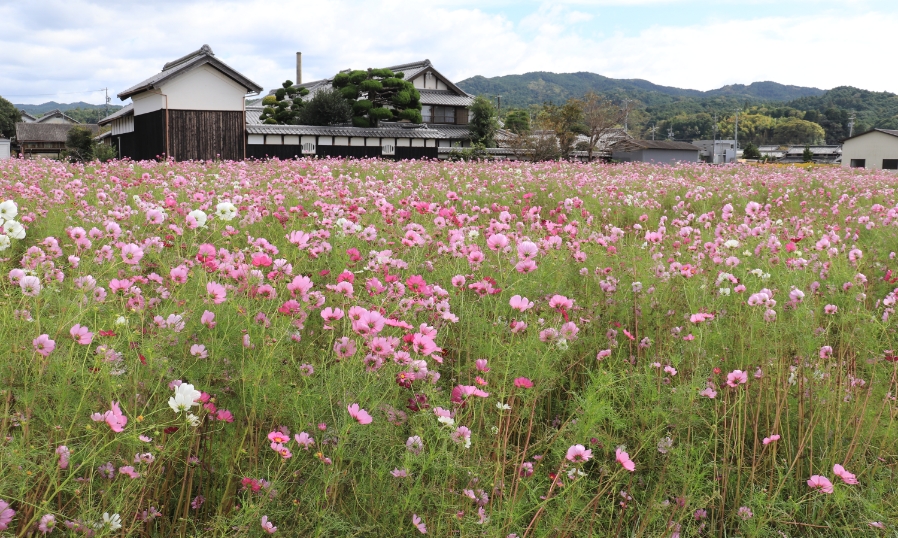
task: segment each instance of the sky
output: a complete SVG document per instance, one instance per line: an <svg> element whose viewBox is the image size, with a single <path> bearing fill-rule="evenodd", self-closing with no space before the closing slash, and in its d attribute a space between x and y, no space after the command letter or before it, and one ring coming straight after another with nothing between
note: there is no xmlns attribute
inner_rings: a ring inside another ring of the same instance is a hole
<svg viewBox="0 0 898 538"><path fill-rule="evenodd" d="M303 52L303 81L332 77L338 70L389 66L428 58L446 76L456 82L475 75L494 76L538 71L567 72L587 71L614 78L637 78L668 86L707 90L730 84L770 80L785 84L827 89L842 85L898 93L898 75L894 68L894 37L898 22L898 3L894 0L572 0L553 2L498 0L430 2L387 0L278 1L164 0L140 1L46 0L0 0L0 95L15 103L75 102L103 103L105 87L115 104L122 104L115 94L160 71L163 64L208 44L217 57L268 90L295 76L295 52Z"/></svg>

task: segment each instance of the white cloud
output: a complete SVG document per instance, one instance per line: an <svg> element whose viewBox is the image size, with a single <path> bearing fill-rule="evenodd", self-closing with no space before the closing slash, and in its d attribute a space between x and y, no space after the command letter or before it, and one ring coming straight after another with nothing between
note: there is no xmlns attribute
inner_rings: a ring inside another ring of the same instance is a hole
<svg viewBox="0 0 898 538"><path fill-rule="evenodd" d="M220 58L268 89L294 76L294 52L303 51L304 81L330 76L340 69L382 66L428 58L449 77L458 80L475 75L493 76L531 71L589 71L616 78L643 78L658 84L707 90L727 84L765 80L825 88L848 84L868 89L898 92L898 80L889 74L885 58L898 17L895 13L831 13L812 10L800 19L771 16L737 20L729 13L705 23L686 26L654 25L631 35L614 34L614 22L584 11L576 0L565 5L535 5L517 22L501 14L488 13L470 4L410 10L408 3L392 0L375 5L350 1L272 3L261 0L234 2L157 2L145 4L99 3L82 0L0 4L0 95L32 95L109 87L115 93L157 72L164 63L208 43ZM42 102L52 97L10 98L16 102ZM55 100L68 101L72 100L61 94Z"/></svg>

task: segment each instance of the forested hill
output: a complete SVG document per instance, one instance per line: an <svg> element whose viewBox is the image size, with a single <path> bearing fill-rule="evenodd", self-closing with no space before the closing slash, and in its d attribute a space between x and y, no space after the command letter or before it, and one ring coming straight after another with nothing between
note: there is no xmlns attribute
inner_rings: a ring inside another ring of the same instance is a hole
<svg viewBox="0 0 898 538"><path fill-rule="evenodd" d="M489 78L478 76L457 83L468 93L489 96L494 103L497 95L501 96L502 113L517 108L527 108L549 102L560 104L571 98L579 98L591 90L617 102L630 99L629 127L632 135L645 137L672 138L684 140L712 138L716 133L720 136L732 136L736 111L740 113L739 134L740 141L758 144L823 143L836 144L850 135L853 116L855 134L875 127L898 129L898 95L886 92L874 92L846 86L825 90L815 88L785 85L774 82L757 82L747 85L731 85L708 91L674 88L636 79L614 79L591 73L574 73L562 74L536 72Z"/></svg>
<svg viewBox="0 0 898 538"><path fill-rule="evenodd" d="M785 85L770 81L753 83L749 85L736 84L709 91L703 91L663 86L639 79L615 79L588 72L568 73L531 72L520 75L509 75L489 78L477 76L459 82L458 86L471 94L492 96L501 95L503 106L524 107L549 101L560 103L572 97L580 97L588 91L594 91L613 97L625 97L639 100L648 106L670 102L683 98L700 99L704 98L725 97L740 100L767 100L788 101L804 97L821 96L825 90L814 88Z"/></svg>
<svg viewBox="0 0 898 538"><path fill-rule="evenodd" d="M122 108L121 105L101 105L90 104L85 102L65 103L58 103L54 101L50 101L42 104L14 104L13 106L18 109L28 113L35 117L39 117L53 110L57 109L65 113L77 121L84 123L94 123L106 116L106 109L110 114Z"/></svg>

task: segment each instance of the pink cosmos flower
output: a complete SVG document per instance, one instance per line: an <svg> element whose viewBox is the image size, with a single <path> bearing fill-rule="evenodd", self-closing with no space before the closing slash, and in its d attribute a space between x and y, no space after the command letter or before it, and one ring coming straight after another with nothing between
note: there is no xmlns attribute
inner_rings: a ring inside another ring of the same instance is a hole
<svg viewBox="0 0 898 538"><path fill-rule="evenodd" d="M616 459L623 467L625 469L631 472L635 471L635 463L630 458L627 452L623 451L619 448L616 451Z"/></svg>
<svg viewBox="0 0 898 538"><path fill-rule="evenodd" d="M834 490L833 485L828 478L820 475L813 475L807 482L808 486L813 489L817 489L826 494L832 494Z"/></svg>
<svg viewBox="0 0 898 538"><path fill-rule="evenodd" d="M273 523L268 520L268 515L261 517L261 527L266 533L272 534L277 531L277 527Z"/></svg>
<svg viewBox="0 0 898 538"><path fill-rule="evenodd" d="M121 253L122 260L127 264L132 265L138 264L144 255L143 250L137 245L133 243L129 243L122 246Z"/></svg>
<svg viewBox="0 0 898 538"><path fill-rule="evenodd" d="M125 417L120 408L118 402L114 401L111 404L111 409L106 411L103 413L94 413L91 415L91 419L96 422L104 421L109 425L113 432L117 433L122 432L128 421L127 417Z"/></svg>
<svg viewBox="0 0 898 538"><path fill-rule="evenodd" d="M735 387L741 384L745 384L748 379L748 373L740 370L735 370L727 375L727 385L731 387Z"/></svg>
<svg viewBox="0 0 898 538"><path fill-rule="evenodd" d="M118 469L119 473L129 476L132 480L140 477L140 473L136 472L132 466L123 466Z"/></svg>
<svg viewBox="0 0 898 538"><path fill-rule="evenodd" d="M580 463L588 461L592 456L591 450L587 449L581 444L570 446L565 456L567 460L576 463Z"/></svg>
<svg viewBox="0 0 898 538"><path fill-rule="evenodd" d="M56 522L54 514L46 514L41 517L38 527L38 530L43 534L48 534L52 532L55 527Z"/></svg>
<svg viewBox="0 0 898 538"><path fill-rule="evenodd" d="M280 444L284 443L289 442L290 438L288 433L284 433L280 431L271 431L267 436L268 440L274 443L278 443Z"/></svg>
<svg viewBox="0 0 898 538"><path fill-rule="evenodd" d="M475 366L477 370L485 373L490 371L490 369L487 364L488 364L487 359L477 359L475 362Z"/></svg>
<svg viewBox="0 0 898 538"><path fill-rule="evenodd" d="M55 350L55 341L51 339L48 334L42 334L33 340L33 344L34 348L37 353L46 357Z"/></svg>
<svg viewBox="0 0 898 538"><path fill-rule="evenodd" d="M610 356L611 355L611 351L610 349L606 349L598 352L596 358L599 362L605 358Z"/></svg>
<svg viewBox="0 0 898 538"><path fill-rule="evenodd" d="M834 314L838 311L838 307L835 305L829 304L824 307L824 312L827 314Z"/></svg>
<svg viewBox="0 0 898 538"><path fill-rule="evenodd" d="M515 387L527 389L531 388L534 386L533 382L529 379L525 377L519 377L514 380Z"/></svg>
<svg viewBox="0 0 898 538"><path fill-rule="evenodd" d="M358 421L359 424L364 425L370 424L373 420L370 414L365 410L360 408L358 404L355 403L348 406L348 411L351 417Z"/></svg>
<svg viewBox="0 0 898 538"><path fill-rule="evenodd" d="M59 468L64 470L68 468L70 456L70 451L66 445L60 445L55 451L59 458Z"/></svg>
<svg viewBox="0 0 898 538"><path fill-rule="evenodd" d="M70 334L77 343L81 345L87 345L91 344L94 334L88 331L90 330L86 327L84 327L79 324L75 324L70 330Z"/></svg>
<svg viewBox="0 0 898 538"><path fill-rule="evenodd" d="M9 525L16 513L5 500L0 499L0 531L7 529Z"/></svg>
<svg viewBox="0 0 898 538"><path fill-rule="evenodd" d="M213 302L215 304L220 304L226 300L226 290L224 286L215 282L208 282L206 286L206 290L209 297Z"/></svg>
<svg viewBox="0 0 898 538"><path fill-rule="evenodd" d="M487 240L487 245L491 250L496 251L503 249L509 244L508 237L500 233L491 235Z"/></svg>
<svg viewBox="0 0 898 538"><path fill-rule="evenodd" d="M305 449L307 450L316 443L314 440L307 432L301 432L293 437L297 443Z"/></svg>
<svg viewBox="0 0 898 538"><path fill-rule="evenodd" d="M701 323L706 321L710 321L714 319L714 315L709 313L698 313L690 315L690 322L695 323Z"/></svg>
<svg viewBox="0 0 898 538"><path fill-rule="evenodd" d="M41 283L38 277L31 275L20 276L19 285L23 294L27 296L36 297L41 290ZM11 270L10 275L11 280L13 279Z"/></svg>
<svg viewBox="0 0 898 538"><path fill-rule="evenodd" d="M473 385L469 386L461 385L457 385L451 392L450 400L455 403L461 403L471 396L475 396L484 398L489 397L489 394L479 389Z"/></svg>
<svg viewBox="0 0 898 538"><path fill-rule="evenodd" d="M833 468L834 474L842 479L845 484L854 485L859 483L854 474L847 471L843 466L839 464L835 464Z"/></svg>
<svg viewBox="0 0 898 538"><path fill-rule="evenodd" d="M427 530L425 525L422 520L417 514L413 514L412 518L412 522L419 532L423 534L427 534Z"/></svg>
<svg viewBox="0 0 898 538"><path fill-rule="evenodd" d="M214 320L215 314L207 310L201 315L201 323L210 329L214 328L216 324Z"/></svg>
<svg viewBox="0 0 898 538"><path fill-rule="evenodd" d="M778 434L774 434L770 436L763 438L762 442L765 446L780 439L782 437Z"/></svg>
<svg viewBox="0 0 898 538"><path fill-rule="evenodd" d="M510 303L511 308L524 312L530 309L534 306L534 303L526 298L519 295L515 295L510 298L509 305Z"/></svg>

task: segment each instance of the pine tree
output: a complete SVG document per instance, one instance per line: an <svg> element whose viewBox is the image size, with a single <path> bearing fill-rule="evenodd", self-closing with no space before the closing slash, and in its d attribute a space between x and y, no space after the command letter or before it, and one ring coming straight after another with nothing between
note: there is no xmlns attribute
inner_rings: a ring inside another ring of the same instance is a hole
<svg viewBox="0 0 898 538"><path fill-rule="evenodd" d="M333 87L339 90L343 97L350 101L352 108L352 124L357 127L376 127L379 121L385 121L394 119L405 120L414 123L422 123L420 94L411 82L404 80L404 72L395 73L388 69L370 69L366 71L358 70L338 73L333 80Z"/></svg>
<svg viewBox="0 0 898 538"><path fill-rule="evenodd" d="M808 145L806 145L803 152L803 162L807 163L812 162L813 162L813 154Z"/></svg>
<svg viewBox="0 0 898 538"><path fill-rule="evenodd" d="M292 81L286 80L274 95L269 95L262 99L262 103L264 107L260 119L266 124L296 125L297 123L304 104L301 98L309 93L308 89L295 87Z"/></svg>

